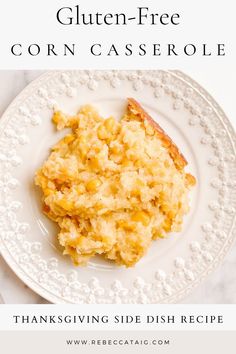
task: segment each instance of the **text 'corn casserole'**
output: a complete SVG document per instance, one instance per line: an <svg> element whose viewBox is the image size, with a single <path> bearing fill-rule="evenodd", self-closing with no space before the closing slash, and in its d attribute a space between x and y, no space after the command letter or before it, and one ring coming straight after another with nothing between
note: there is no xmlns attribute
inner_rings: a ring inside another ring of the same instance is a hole
<svg viewBox="0 0 236 354"><path fill-rule="evenodd" d="M54 146L48 159L36 173L35 182L43 190L43 211L51 219L58 223L60 230L58 237L60 243L64 248L64 254L68 254L76 265L85 265L92 256L100 255L121 265L132 266L147 252L152 240L165 237L169 231L180 231L184 215L189 211L189 202L188 198L189 190L195 183L195 178L184 170L187 162L176 146L160 127L143 109L134 99L129 99L126 112L120 121L116 121L112 116L104 120L92 106L83 106L75 116L69 116L59 111L54 112L53 121L59 130L66 128L71 128L71 133L67 135Z"/></svg>

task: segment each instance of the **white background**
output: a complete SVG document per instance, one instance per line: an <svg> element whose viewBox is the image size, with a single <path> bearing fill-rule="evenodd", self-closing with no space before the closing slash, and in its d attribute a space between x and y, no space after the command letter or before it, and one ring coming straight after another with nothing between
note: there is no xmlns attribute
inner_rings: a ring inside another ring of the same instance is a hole
<svg viewBox="0 0 236 354"><path fill-rule="evenodd" d="M190 1L186 0L171 1L165 0L136 0L130 1L124 0L114 1L102 0L97 1L79 0L64 0L38 1L26 0L16 1L10 0L2 2L0 16L1 50L1 57L0 68L5 69L20 69L93 68L99 69L114 68L124 69L149 68L181 68L190 69L194 67L208 68L213 66L221 70L227 66L233 68L233 61L236 52L233 39L234 31L235 14L234 10L235 4L234 0L217 1L207 0ZM148 6L153 13L180 13L180 22L179 26L147 25L139 26L132 24L125 26L75 26L63 26L56 21L56 14L59 8L66 6L72 6L80 3L81 11L90 12L118 13L123 12L135 17L137 6ZM141 57L137 55L126 57L122 54L118 57L109 57L105 56L95 57L89 55L88 47L92 43L102 43L105 53L110 43L115 43L121 51L125 43L137 44L142 43L149 45L153 43L175 43L178 47L188 43L202 44L207 43L214 53L217 43L225 43L227 56L223 57L202 57L200 54L192 57L181 56L177 57L166 57L165 55L158 57L149 56ZM46 57L45 43L53 43L57 45L59 52L63 43L77 43L79 48L79 55L74 57ZM10 51L10 46L15 43L22 43L24 48L33 43L39 43L42 48L42 55L35 57L24 55L15 58Z"/></svg>
<svg viewBox="0 0 236 354"><path fill-rule="evenodd" d="M160 331L185 330L189 331L194 330L226 331L235 330L235 324L234 320L236 313L236 305L153 305L123 305L117 304L116 306L112 305L35 305L30 306L20 305L3 306L1 309L0 326L0 330L71 330L77 330L81 331L92 330L106 331L111 330L143 330L147 331L156 330ZM62 323L50 323L50 321L35 324L35 320L31 323L35 315L38 323L40 316L55 316L55 322L58 315L63 317L68 316L80 316L85 318L82 324L77 320L77 323L67 323L64 320ZM107 323L91 321L92 316L98 317L107 316L109 321ZM168 324L168 317L174 316L174 323L170 320ZM165 320L162 324L160 319L162 315ZM186 323L180 318L185 315ZM18 324L13 316L18 316ZM115 322L115 315L118 319L118 323ZM151 316L155 318L151 322ZM190 316L193 316L191 322L190 321ZM148 315L150 324L147 320ZM24 320L21 319L24 315Z"/></svg>
<svg viewBox="0 0 236 354"><path fill-rule="evenodd" d="M209 90L222 106L231 119L235 119L234 101L236 77L235 61L236 57L235 32L235 17L236 9L234 0L215 1L211 0L200 0L196 1L182 0L175 1L169 0L135 0L131 1L123 0L116 1L102 0L98 2L85 0L44 0L40 1L24 0L18 1L11 0L1 2L0 19L0 31L1 35L0 52L0 69L37 69L41 70L48 69L105 69L109 68L116 69L159 69L163 68L172 69L181 69L200 82L205 88ZM136 14L138 6L149 7L151 13L180 13L180 25L176 26L150 25L139 26L132 24L125 26L75 26L64 26L59 24L56 19L56 12L62 7L68 6L72 8L79 3L82 12L91 12L116 13L124 12L131 16ZM213 51L217 43L225 43L226 56L222 57L211 56L206 58L199 55L191 57L182 56L176 57L168 57L164 56L156 57L149 55L142 57L135 55L126 58L122 53L119 57L109 57L105 55L98 57L92 57L87 49L90 43L102 43L104 48L108 48L110 43L115 43L120 50L125 42L134 44L143 43L149 44L154 43L174 43L178 46L189 43L201 44L206 42ZM78 55L74 57L47 57L44 50L46 43L53 43L60 48L63 43L77 43L80 49ZM25 54L20 57L15 57L10 53L10 48L13 43L22 43L24 48L33 43L38 43L42 48L42 54L37 57L29 56Z"/></svg>
<svg viewBox="0 0 236 354"><path fill-rule="evenodd" d="M18 1L10 0L1 2L0 21L1 42L0 47L0 69L37 69L41 70L48 69L105 69L109 68L116 69L159 69L163 68L172 69L181 69L197 80L208 89L223 107L230 118L235 120L234 97L236 78L235 60L236 56L235 33L236 32L235 23L236 9L234 0L215 1L211 0L200 0L196 1L182 0L175 1L169 0L135 0L131 1L123 0L116 1L102 0L98 2L85 0L44 0L40 1L24 0ZM74 8L79 3L81 12L92 13L101 12L106 13L110 12L115 13L123 12L131 16L137 14L137 7L149 7L151 13L180 13L180 25L176 26L170 25L166 26L160 25L154 26L146 25L140 26L133 24L125 26L78 26L74 25L64 26L57 22L56 15L58 9L67 6ZM192 57L181 56L177 57L173 56L169 57L164 56L156 57L149 55L142 57L135 55L129 57L122 55L123 43L137 44L142 43L150 44L155 43L175 43L177 47L189 43L201 44L208 43L213 53L217 43L225 43L226 56L222 57L213 56L203 58L200 54ZM47 43L54 43L59 49L63 43L77 43L80 49L77 56L73 57L47 57L44 48ZM13 43L22 43L24 49L31 43L38 43L42 49L42 53L37 58L25 54L20 57L15 57L10 53L10 48ZM90 55L88 49L90 43L103 43L104 55L97 57ZM121 53L119 57L105 55L107 49L111 43L115 43Z"/></svg>

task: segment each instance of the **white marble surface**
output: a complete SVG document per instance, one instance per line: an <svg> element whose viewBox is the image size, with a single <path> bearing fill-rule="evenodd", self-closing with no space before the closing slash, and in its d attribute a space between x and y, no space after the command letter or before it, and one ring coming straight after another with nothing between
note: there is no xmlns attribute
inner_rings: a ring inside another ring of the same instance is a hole
<svg viewBox="0 0 236 354"><path fill-rule="evenodd" d="M186 298L181 303L236 303L236 244L224 260L223 264ZM36 294L20 281L0 255L0 293L5 303L23 303L27 304L42 303L48 302ZM39 75L40 71L0 71L0 116L13 99L28 83ZM229 116L236 117L235 112L227 91L222 91L222 81L225 78L218 78L218 86L214 79L214 73L209 72L205 74L195 72L192 76L201 83L208 89L223 107ZM233 124L236 124L236 118ZM212 84L214 81L214 87Z"/></svg>

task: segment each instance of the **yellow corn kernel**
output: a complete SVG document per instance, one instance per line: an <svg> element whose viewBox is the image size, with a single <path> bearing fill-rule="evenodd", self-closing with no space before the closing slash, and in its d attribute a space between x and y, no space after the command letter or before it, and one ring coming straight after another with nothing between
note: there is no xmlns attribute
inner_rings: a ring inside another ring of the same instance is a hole
<svg viewBox="0 0 236 354"><path fill-rule="evenodd" d="M104 209L105 207L105 205L103 203L99 202L94 205L94 209L98 211Z"/></svg>
<svg viewBox="0 0 236 354"><path fill-rule="evenodd" d="M120 124L112 117L109 118L104 121L104 124L108 132L109 132L113 135L119 134L118 133L120 129Z"/></svg>
<svg viewBox="0 0 236 354"><path fill-rule="evenodd" d="M109 247L111 242L111 237L110 237L106 235L102 235L101 239L102 237L102 242L106 247L106 249L108 245ZM110 251L110 246L109 249Z"/></svg>
<svg viewBox="0 0 236 354"><path fill-rule="evenodd" d="M176 215L176 212L174 211L169 211L167 214L167 215L169 219L173 219Z"/></svg>
<svg viewBox="0 0 236 354"><path fill-rule="evenodd" d="M152 239L157 240L155 239L161 238L165 238L165 236L163 232L164 231L162 231L159 229L153 228L152 231Z"/></svg>
<svg viewBox="0 0 236 354"><path fill-rule="evenodd" d="M78 127L78 121L76 116L71 116L67 121L65 127L71 127L73 131L74 133Z"/></svg>
<svg viewBox="0 0 236 354"><path fill-rule="evenodd" d="M61 199L57 201L57 205L58 205L63 208L63 209L68 211L72 209L73 207L73 202L68 200L64 198L62 199Z"/></svg>
<svg viewBox="0 0 236 354"><path fill-rule="evenodd" d="M119 220L117 223L118 227L122 228L127 231L134 231L136 227L134 227L136 226L124 220Z"/></svg>
<svg viewBox="0 0 236 354"><path fill-rule="evenodd" d="M171 226L172 224L171 220L167 218L167 220L166 218L162 226L165 231L168 232L171 230Z"/></svg>
<svg viewBox="0 0 236 354"><path fill-rule="evenodd" d="M78 195L83 194L85 190L84 186L82 184L78 184L80 185L76 186L76 191Z"/></svg>
<svg viewBox="0 0 236 354"><path fill-rule="evenodd" d="M99 169L100 167L99 159L96 157L94 157L90 159L90 166L95 169Z"/></svg>
<svg viewBox="0 0 236 354"><path fill-rule="evenodd" d="M49 188L45 188L44 190L44 194L45 196L49 196L52 192L53 194L53 192L54 191Z"/></svg>
<svg viewBox="0 0 236 354"><path fill-rule="evenodd" d="M112 154L119 155L122 153L122 149L118 146L114 146L110 148L110 149L112 153Z"/></svg>
<svg viewBox="0 0 236 354"><path fill-rule="evenodd" d="M86 187L87 191L91 192L95 192L101 184L101 181L97 178L93 179L91 179L91 180L87 182Z"/></svg>
<svg viewBox="0 0 236 354"><path fill-rule="evenodd" d="M167 168L171 167L170 166L170 162L167 160L164 161L164 166Z"/></svg>
<svg viewBox="0 0 236 354"><path fill-rule="evenodd" d="M139 179L137 179L135 183L134 189L131 191L131 195L135 197L136 197L140 196L141 192L141 189L146 185Z"/></svg>
<svg viewBox="0 0 236 354"><path fill-rule="evenodd" d="M160 210L165 214L167 214L169 211L169 206L167 204L163 203L162 196L161 194L160 196L160 202L162 199L162 205L160 206Z"/></svg>
<svg viewBox="0 0 236 354"><path fill-rule="evenodd" d="M79 138L79 143L82 145L86 143L86 137L83 135L82 134Z"/></svg>
<svg viewBox="0 0 236 354"><path fill-rule="evenodd" d="M55 186L54 181L53 183L50 179L47 184L48 188L53 189L51 190L55 190Z"/></svg>
<svg viewBox="0 0 236 354"><path fill-rule="evenodd" d="M122 161L122 166L127 167L131 166L132 164L132 163L129 159L125 158L123 158Z"/></svg>
<svg viewBox="0 0 236 354"><path fill-rule="evenodd" d="M113 195L117 193L118 192L118 188L116 184L111 184L110 187L111 191Z"/></svg>
<svg viewBox="0 0 236 354"><path fill-rule="evenodd" d="M70 249L70 253L72 256L73 252L73 249L77 247L79 244L80 236L77 237L73 239L71 238L69 242L70 242L70 246L69 244Z"/></svg>
<svg viewBox="0 0 236 354"><path fill-rule="evenodd" d="M132 161L136 161L137 159L137 152L135 150L129 149L128 151L127 149L126 155L128 159Z"/></svg>
<svg viewBox="0 0 236 354"><path fill-rule="evenodd" d="M63 140L64 143L68 144L74 140L75 138L73 134L68 134L70 135L65 136Z"/></svg>
<svg viewBox="0 0 236 354"><path fill-rule="evenodd" d="M140 190L136 188L137 189L133 189L131 192L131 196L134 197L139 197L140 195Z"/></svg>
<svg viewBox="0 0 236 354"><path fill-rule="evenodd" d="M145 166L147 170L150 174L154 175L156 172L157 165L156 162L152 162L152 163L145 164L147 165ZM159 170L158 173L160 174L163 172Z"/></svg>
<svg viewBox="0 0 236 354"><path fill-rule="evenodd" d="M104 204L100 202L99 202L94 205L94 209L99 211L100 210L104 209L105 208L105 204Z"/></svg>
<svg viewBox="0 0 236 354"><path fill-rule="evenodd" d="M196 180L195 177L188 173L185 175L185 179L187 187L192 186L194 186L196 184Z"/></svg>
<svg viewBox="0 0 236 354"><path fill-rule="evenodd" d="M109 136L109 135L104 125L100 125L97 130L97 135L99 139L104 140L108 138Z"/></svg>
<svg viewBox="0 0 236 354"><path fill-rule="evenodd" d="M82 145L80 148L80 155L83 160L87 155L89 149L86 145Z"/></svg>
<svg viewBox="0 0 236 354"><path fill-rule="evenodd" d="M147 134L148 135L153 136L155 134L155 130L154 129L151 125L151 124L148 123L147 125L146 123L145 130Z"/></svg>
<svg viewBox="0 0 236 354"><path fill-rule="evenodd" d="M132 221L139 222L141 222L144 226L148 226L150 222L150 218L147 212L143 211L137 211L132 217Z"/></svg>
<svg viewBox="0 0 236 354"><path fill-rule="evenodd" d="M58 111L55 111L53 115L52 120L55 124L58 124L59 122L64 120L65 116L62 112Z"/></svg>
<svg viewBox="0 0 236 354"><path fill-rule="evenodd" d="M143 167L144 164L142 160L141 159L137 159L139 160L136 160L134 164L136 168L137 167L138 168Z"/></svg>
<svg viewBox="0 0 236 354"><path fill-rule="evenodd" d="M109 132L113 133L115 131L115 127L116 123L114 118L113 117L109 117L111 118L107 118L104 122L104 125Z"/></svg>
<svg viewBox="0 0 236 354"><path fill-rule="evenodd" d="M118 164L120 164L122 159L122 155L111 154L110 157L110 159L114 162Z"/></svg>
<svg viewBox="0 0 236 354"><path fill-rule="evenodd" d="M101 152L101 147L97 146L95 147L93 148L95 149L93 149L95 153L97 153Z"/></svg>
<svg viewBox="0 0 236 354"><path fill-rule="evenodd" d="M135 183L136 183L137 186L141 188L145 186L145 184L141 179L137 179Z"/></svg>

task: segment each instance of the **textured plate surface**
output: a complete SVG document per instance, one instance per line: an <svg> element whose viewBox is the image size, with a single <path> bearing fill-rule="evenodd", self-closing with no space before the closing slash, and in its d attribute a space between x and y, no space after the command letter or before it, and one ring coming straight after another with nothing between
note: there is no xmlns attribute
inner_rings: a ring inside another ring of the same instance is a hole
<svg viewBox="0 0 236 354"><path fill-rule="evenodd" d="M3 256L13 270L25 283L42 296L54 303L172 303L180 300L218 265L226 254L236 236L235 224L236 192L235 134L228 120L221 109L208 93L190 78L178 71L74 71L64 72L58 71L44 74L28 86L13 102L0 120L0 247ZM69 259L62 256L56 239L57 227L42 214L39 191L34 187L33 178L35 171L49 154L49 149L65 132L56 132L51 120L53 108L57 107L68 113L75 113L82 104L90 103L97 107L103 115L113 115L118 118L124 109L127 97L135 97L166 131L179 147L189 162L188 169L197 177L197 185L191 195L191 211L185 219L182 232L170 235L167 239L154 241L147 255L132 269L121 268L98 258L93 259L87 267L79 268L74 267Z"/></svg>

